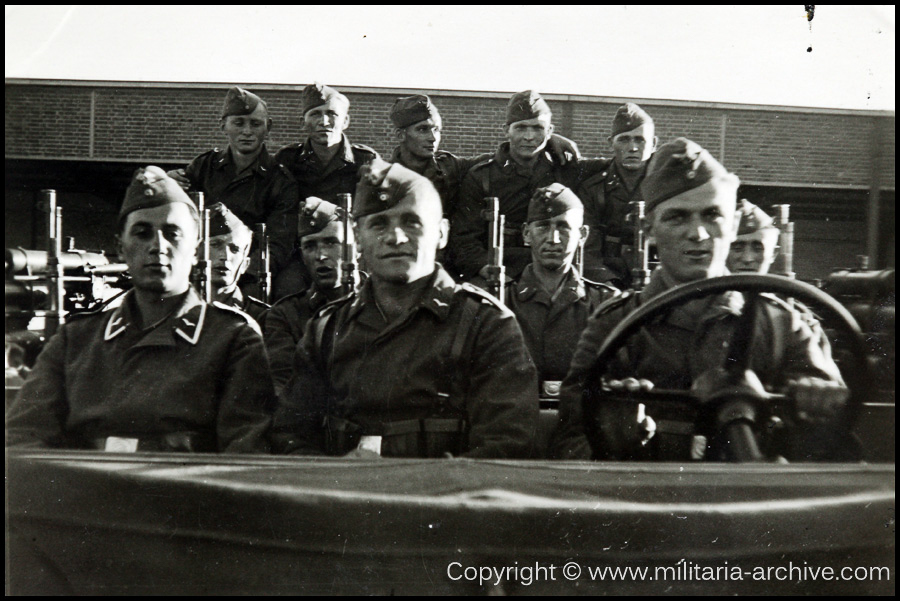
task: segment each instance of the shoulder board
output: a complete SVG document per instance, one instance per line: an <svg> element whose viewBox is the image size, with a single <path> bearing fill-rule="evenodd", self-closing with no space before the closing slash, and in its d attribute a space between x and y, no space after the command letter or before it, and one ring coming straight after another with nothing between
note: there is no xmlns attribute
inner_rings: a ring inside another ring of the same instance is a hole
<svg viewBox="0 0 900 601"><path fill-rule="evenodd" d="M291 154L302 149L302 144L298 143L293 143L279 149L274 156L278 161L278 157L284 154Z"/></svg>
<svg viewBox="0 0 900 601"><path fill-rule="evenodd" d="M372 148L368 146L360 144L351 143L351 148L355 151L361 151L365 153L371 154L374 156L379 156L377 152Z"/></svg>
<svg viewBox="0 0 900 601"><path fill-rule="evenodd" d="M335 300L329 302L322 306L313 314L312 319L323 317L331 314L338 310L341 307L356 299L356 293L354 292L341 297Z"/></svg>
<svg viewBox="0 0 900 601"><path fill-rule="evenodd" d="M271 308L272 307L278 306L291 300L304 297L309 290L305 290L300 292L294 293L283 297L279 299L275 302L271 304Z"/></svg>
<svg viewBox="0 0 900 601"><path fill-rule="evenodd" d="M588 286L598 289L605 290L612 293L616 295L622 294L622 291L618 288L610 284L590 280L586 278L582 278L582 281Z"/></svg>
<svg viewBox="0 0 900 601"><path fill-rule="evenodd" d="M471 167L470 172L483 169L491 164L494 160L493 154L491 157L477 163Z"/></svg>
<svg viewBox="0 0 900 601"><path fill-rule="evenodd" d="M596 316L605 315L611 313L616 310L622 309L628 301L637 296L633 290L627 290L618 295L603 302L597 309L594 314Z"/></svg>
<svg viewBox="0 0 900 601"><path fill-rule="evenodd" d="M461 289L480 300L482 304L492 305L504 312L512 315L510 309L503 304L495 297L483 289L466 282L459 285Z"/></svg>
<svg viewBox="0 0 900 601"><path fill-rule="evenodd" d="M271 305L261 300L251 296L247 294L247 298L251 304L268 309L273 305Z"/></svg>
<svg viewBox="0 0 900 601"><path fill-rule="evenodd" d="M221 303L216 300L209 305L211 306L239 317L245 321L257 334L262 335L258 324L251 316L238 308Z"/></svg>

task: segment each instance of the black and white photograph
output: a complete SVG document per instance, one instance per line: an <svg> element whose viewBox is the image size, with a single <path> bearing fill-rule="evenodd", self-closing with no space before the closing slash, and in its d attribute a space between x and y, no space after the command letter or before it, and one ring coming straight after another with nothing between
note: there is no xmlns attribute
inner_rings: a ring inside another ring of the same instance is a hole
<svg viewBox="0 0 900 601"><path fill-rule="evenodd" d="M665 6L486 5L5 5L5 393L6 595L894 595L895 588L895 7L886 5Z"/></svg>

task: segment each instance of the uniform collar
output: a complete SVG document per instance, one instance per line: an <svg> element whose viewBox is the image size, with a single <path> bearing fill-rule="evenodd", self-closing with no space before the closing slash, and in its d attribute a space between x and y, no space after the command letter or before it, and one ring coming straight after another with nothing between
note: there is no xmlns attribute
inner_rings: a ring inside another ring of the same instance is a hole
<svg viewBox="0 0 900 601"><path fill-rule="evenodd" d="M202 331L208 306L202 301L191 286L178 307L165 321L142 336L135 346L174 346L177 339L183 339L192 345L196 345ZM122 303L111 312L104 333L104 341L108 342L115 339L129 329L137 331L136 318L137 310L133 294L130 290L125 296Z"/></svg>
<svg viewBox="0 0 900 601"><path fill-rule="evenodd" d="M726 315L736 316L741 314L744 303L743 295L735 291L727 291L720 294L688 303L675 308L667 319L668 323L688 329L693 329L698 322L702 323L714 320ZM641 291L643 303L676 286L668 281L660 267L652 273L649 284Z"/></svg>
<svg viewBox="0 0 900 601"><path fill-rule="evenodd" d="M510 154L510 144L508 141L501 143L492 160L503 170L513 170L524 171L526 168L522 166L513 159ZM558 162L554 154L546 148L539 156L532 170L533 171L537 170L541 165L556 166Z"/></svg>
<svg viewBox="0 0 900 601"><path fill-rule="evenodd" d="M604 190L609 191L618 187L626 187L615 159L613 159L608 168L603 171L600 176L604 178ZM647 165L649 165L649 159L643 171L643 173L636 181L632 191L638 190L647 172Z"/></svg>
<svg viewBox="0 0 900 601"><path fill-rule="evenodd" d="M449 274L438 264L429 281L418 302L409 313L413 313L423 310L427 310L436 316L438 320L445 321L449 314L454 294L458 286ZM366 305L374 306L375 302L373 295L371 277L362 286L351 304L348 319L352 319L360 313Z"/></svg>
<svg viewBox="0 0 900 601"><path fill-rule="evenodd" d="M233 291L226 297L222 299L216 299L219 303L237 308L243 310L245 305L245 298L239 286L235 285Z"/></svg>
<svg viewBox="0 0 900 601"><path fill-rule="evenodd" d="M420 175L427 176L431 172L439 174L443 174L443 170L441 169L440 164L437 160L437 152L441 152L437 150L426 166L425 170ZM391 163L397 163L409 168L401 159L401 151L400 146L396 146L392 152L390 160Z"/></svg>
<svg viewBox="0 0 900 601"><path fill-rule="evenodd" d="M332 161L338 158L348 164L352 164L356 163L352 146L346 134L342 134L341 147L331 160ZM307 138L302 147L301 158L306 160L315 159L319 159L313 149L311 140Z"/></svg>
<svg viewBox="0 0 900 601"><path fill-rule="evenodd" d="M343 296L342 289L339 287L333 289L333 292L318 289L314 282L309 289L304 295L310 308L315 311L322 306Z"/></svg>
<svg viewBox="0 0 900 601"><path fill-rule="evenodd" d="M268 152L265 144L263 144L257 157L251 167L252 171L261 175L265 175L271 170L274 160ZM217 150L215 155L214 166L217 169L223 169L230 165L234 165L234 160L229 146L223 150Z"/></svg>
<svg viewBox="0 0 900 601"><path fill-rule="evenodd" d="M518 300L525 302L532 300L549 305L553 304L564 305L570 304L584 298L587 294L583 281L574 268L570 267L559 287L555 299L541 285L534 271L533 263L529 263L525 268L516 286L516 295Z"/></svg>

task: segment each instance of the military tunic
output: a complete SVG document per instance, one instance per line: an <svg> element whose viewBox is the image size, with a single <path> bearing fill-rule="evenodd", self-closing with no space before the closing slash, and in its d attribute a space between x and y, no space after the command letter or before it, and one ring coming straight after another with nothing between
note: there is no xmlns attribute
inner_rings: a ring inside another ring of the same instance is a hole
<svg viewBox="0 0 900 601"><path fill-rule="evenodd" d="M297 184L285 168L278 164L263 146L257 159L250 168L238 175L229 147L224 150L214 149L195 158L185 170L185 175L191 182L191 188L206 195L205 202L208 206L220 201L251 229L258 223L266 223L270 249L270 263L272 272L276 272L283 267L293 249L296 238L299 200Z"/></svg>
<svg viewBox="0 0 900 601"><path fill-rule="evenodd" d="M137 450L165 450L215 452L269 452L266 433L270 425L274 392L261 336L246 316L221 306L204 304L191 288L179 308L157 325L141 330L136 323L136 306L130 292L119 307L77 317L64 325L45 347L7 417L8 446L37 447L102 448L106 437L120 437L140 440Z"/></svg>
<svg viewBox="0 0 900 601"><path fill-rule="evenodd" d="M304 331L307 321L325 304L340 297L342 293L342 288L336 288L326 291L319 291L314 283L309 290L286 297L274 304L265 314L262 321L265 345L268 352L276 393L279 394L290 379L292 372L295 351Z"/></svg>
<svg viewBox="0 0 900 601"><path fill-rule="evenodd" d="M340 205L338 195L344 193L354 194L359 177L358 173L360 168L379 155L367 146L352 144L344 134L339 150L327 164L323 164L315 152L309 140L284 147L277 152L275 159L286 167L297 181L299 188L300 202L312 196Z"/></svg>
<svg viewBox="0 0 900 601"><path fill-rule="evenodd" d="M396 147L393 152L389 162L398 163L420 173L434 184L441 197L444 216L448 218L452 216L458 201L458 197L463 178L473 166L489 159L491 155L485 154L472 158L461 158L449 152L438 150L422 172L418 171L401 160L400 148Z"/></svg>
<svg viewBox="0 0 900 601"><path fill-rule="evenodd" d="M516 280L531 260L530 250L524 244L522 226L526 220L529 203L536 189L557 182L575 190L579 182L599 171L607 161L592 159L569 161L564 166L552 152L546 151L539 156L533 168L522 167L510 157L508 142L504 142L492 158L475 165L463 179L456 210L452 218L449 247L456 267L468 282L487 264L489 225L484 216L485 197L498 197L500 205L500 212L505 215L504 244L504 262L508 276Z"/></svg>
<svg viewBox="0 0 900 601"><path fill-rule="evenodd" d="M261 329L261 320L270 307L268 304L249 295L244 295L239 287L235 287L234 291L225 298L218 297L215 300L220 303L239 310L245 313L255 320Z"/></svg>
<svg viewBox="0 0 900 601"><path fill-rule="evenodd" d="M528 264L518 282L509 285L507 291L507 305L517 318L532 358L536 364L541 382L562 380L568 371L574 350L589 317L600 304L620 293L615 287L583 280L575 269L570 269L559 287L552 295L542 287L534 272L533 264Z"/></svg>
<svg viewBox="0 0 900 601"><path fill-rule="evenodd" d="M648 379L660 388L688 390L696 377L711 369L721 367L743 306L743 294L727 292L720 295L687 303L675 308L667 317L645 326L633 336L607 368L608 377L618 379L629 377ZM842 383L841 375L822 339L818 325L811 323L808 316L770 297L761 296L757 304L758 316L750 367L769 391L783 387L791 380L803 377L816 377ZM619 322L639 305L673 287L665 281L660 268L651 275L651 281L641 293L628 293L603 305L591 317L578 343L569 372L562 385L558 429L554 436L553 455L564 459L588 459L592 454L583 431L581 403L584 386L603 341ZM616 447L608 450L610 458L621 458L622 450Z"/></svg>
<svg viewBox="0 0 900 601"><path fill-rule="evenodd" d="M399 456L440 456L451 448L439 444L428 450L430 437L440 441L440 429L452 435L460 430L447 431L446 424L462 424L463 445L455 451L469 457L527 457L532 451L538 414L536 373L513 315L478 288L457 284L438 266L419 302L405 317L387 325L373 298L369 279L357 294L328 305L307 327L296 354L294 376L280 399L273 430L273 442L280 452L321 453L329 446L323 420L347 421L362 435L386 435L383 454ZM399 445L388 439L392 431L419 437L421 428L426 449ZM346 445L330 450L338 454L350 450ZM437 421L436 429L428 424Z"/></svg>
<svg viewBox="0 0 900 601"><path fill-rule="evenodd" d="M576 191L585 206L584 224L591 228L584 248L585 276L600 281L616 280L626 287L631 283L631 269L635 268L632 259L635 225L625 220L631 209L631 203L642 200L640 186L642 175L630 190L619 172L619 168L614 161L609 161L608 167L584 181Z"/></svg>

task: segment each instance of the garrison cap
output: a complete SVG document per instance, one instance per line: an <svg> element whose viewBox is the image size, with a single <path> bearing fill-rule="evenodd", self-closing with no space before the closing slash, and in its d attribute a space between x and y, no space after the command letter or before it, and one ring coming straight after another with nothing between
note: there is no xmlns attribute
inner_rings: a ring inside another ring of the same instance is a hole
<svg viewBox="0 0 900 601"><path fill-rule="evenodd" d="M175 180L171 178L160 168L156 166L150 166L137 169L126 192L125 198L119 212L119 224L121 225L129 213L139 210L177 203L182 203L189 206L195 219L199 220L199 215L196 205Z"/></svg>
<svg viewBox="0 0 900 601"><path fill-rule="evenodd" d="M349 110L349 100L345 96L335 89L317 82L307 86L302 90L301 95L302 111L304 115L310 110L323 105L331 99L336 99L342 103Z"/></svg>
<svg viewBox="0 0 900 601"><path fill-rule="evenodd" d="M392 208L405 198L422 195L429 195L437 205L441 205L440 197L430 180L398 164L393 164L377 158L361 169L361 178L357 186L353 207L353 215L356 219Z"/></svg>
<svg viewBox="0 0 900 601"><path fill-rule="evenodd" d="M559 183L552 183L551 185L537 189L529 202L526 223L542 220L549 219L575 209L583 210L583 205L578 196L567 187Z"/></svg>
<svg viewBox="0 0 900 601"><path fill-rule="evenodd" d="M415 95L397 99L391 109L390 118L395 127L400 128L404 128L427 119L432 119L439 123L440 117L438 110L427 95Z"/></svg>
<svg viewBox="0 0 900 601"><path fill-rule="evenodd" d="M665 201L695 189L708 186L712 193L727 192L735 195L740 182L737 176L731 173L698 144L686 138L679 138L660 147L655 154L649 166L648 171L640 187L648 212Z"/></svg>
<svg viewBox="0 0 900 601"><path fill-rule="evenodd" d="M753 234L762 230L772 230L777 231L778 229L774 224L773 218L766 214L761 208L743 198L738 204L737 214L739 221L739 225L738 236Z"/></svg>
<svg viewBox="0 0 900 601"><path fill-rule="evenodd" d="M209 230L209 236L213 237L230 234L236 234L242 232L252 235L251 229L223 204L220 202L207 207L210 213Z"/></svg>
<svg viewBox="0 0 900 601"><path fill-rule="evenodd" d="M610 137L614 137L619 134L632 130L646 123L653 124L653 121L649 114L635 103L629 102L619 107L613 120L612 131Z"/></svg>
<svg viewBox="0 0 900 601"><path fill-rule="evenodd" d="M340 218L339 208L333 203L314 197L307 198L300 211L298 225L298 240L308 235L317 233L323 230L330 223L336 221Z"/></svg>
<svg viewBox="0 0 900 601"><path fill-rule="evenodd" d="M526 90L512 96L509 101L507 109L507 125L520 121L537 118L545 115L551 118L552 114L549 106L539 94L531 90Z"/></svg>
<svg viewBox="0 0 900 601"><path fill-rule="evenodd" d="M222 114L223 119L229 116L249 115L261 104L267 110L267 104L258 96L248 91L236 86L234 86L227 91Z"/></svg>

